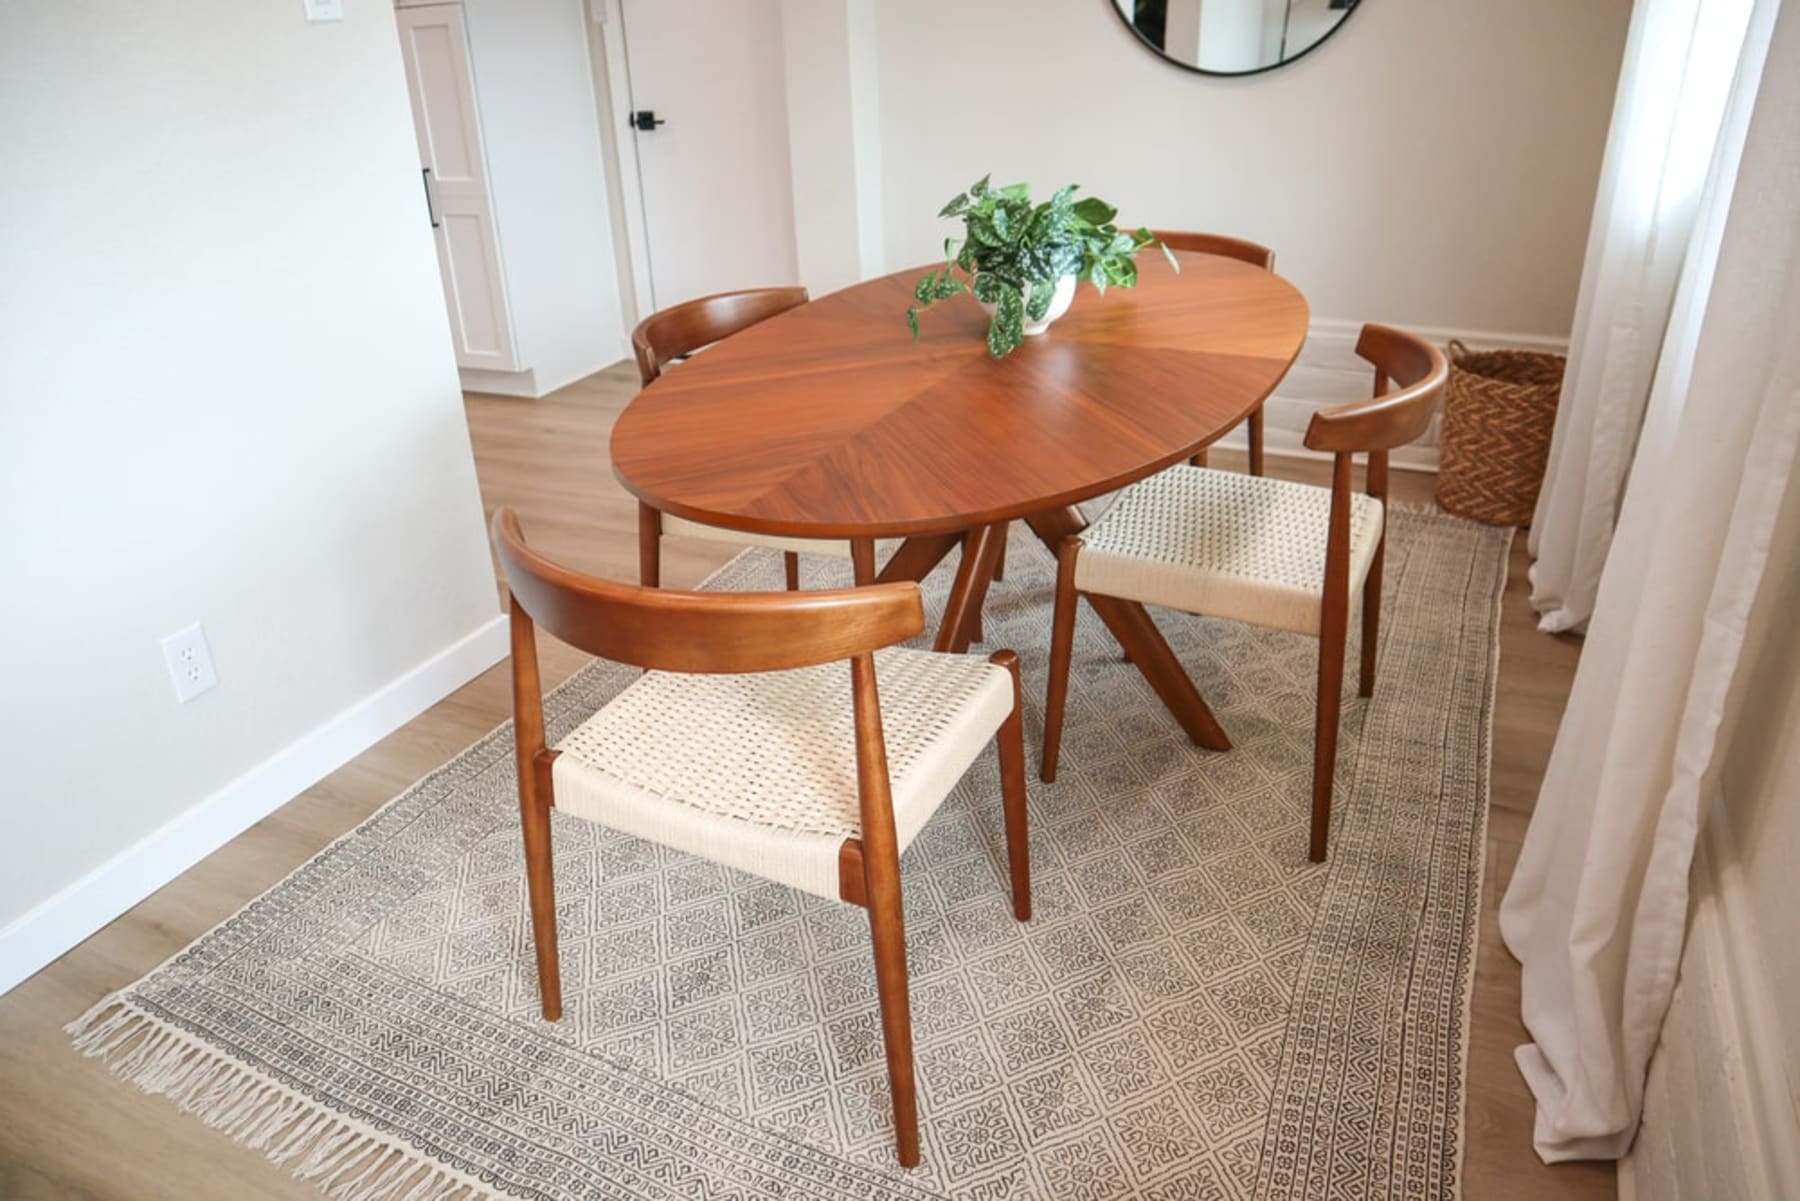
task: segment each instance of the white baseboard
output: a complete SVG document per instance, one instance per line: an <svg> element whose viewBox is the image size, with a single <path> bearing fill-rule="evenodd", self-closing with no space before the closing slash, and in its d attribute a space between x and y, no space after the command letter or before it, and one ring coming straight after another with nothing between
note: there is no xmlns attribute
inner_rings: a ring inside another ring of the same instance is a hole
<svg viewBox="0 0 1800 1201"><path fill-rule="evenodd" d="M219 847L504 658L510 650L506 618L498 616L208 796L171 821L0 929L0 995L16 986Z"/></svg>
<svg viewBox="0 0 1800 1201"><path fill-rule="evenodd" d="M620 343L604 348L596 361L574 369L564 366L557 374L546 374L541 371L533 371L534 383L538 389L536 396L540 398L610 368L623 364L632 366L635 372L635 364L632 360L632 352L628 343Z"/></svg>
<svg viewBox="0 0 1800 1201"><path fill-rule="evenodd" d="M465 368L458 368L461 391L537 399L546 394L539 389L532 370L512 372Z"/></svg>
<svg viewBox="0 0 1800 1201"><path fill-rule="evenodd" d="M462 391L493 394L532 399L540 399L562 388L630 359L630 348L624 344L614 344L601 349L596 360L578 367L553 368L549 375L537 368L508 372L458 368Z"/></svg>

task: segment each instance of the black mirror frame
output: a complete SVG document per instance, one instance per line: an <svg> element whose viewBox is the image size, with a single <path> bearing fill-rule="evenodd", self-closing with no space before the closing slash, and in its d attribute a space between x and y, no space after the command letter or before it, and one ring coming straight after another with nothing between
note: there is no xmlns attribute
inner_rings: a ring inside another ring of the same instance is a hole
<svg viewBox="0 0 1800 1201"><path fill-rule="evenodd" d="M1166 64L1193 74L1222 79L1246 78L1270 72L1298 62L1332 39L1367 0L1357 0L1327 33L1298 53L1254 70L1233 72L1212 70L1189 64L1167 54L1164 49L1150 42L1120 7L1120 0L1102 0L1139 45Z"/></svg>

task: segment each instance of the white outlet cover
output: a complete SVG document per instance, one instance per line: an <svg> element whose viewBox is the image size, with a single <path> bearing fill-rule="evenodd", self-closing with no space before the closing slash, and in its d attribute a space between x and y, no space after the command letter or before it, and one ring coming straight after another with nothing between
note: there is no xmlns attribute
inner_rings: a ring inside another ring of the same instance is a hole
<svg viewBox="0 0 1800 1201"><path fill-rule="evenodd" d="M303 0L306 19L310 22L339 21L343 20L343 9L342 0Z"/></svg>
<svg viewBox="0 0 1800 1201"><path fill-rule="evenodd" d="M217 678L202 627L198 622L164 638L161 644L178 700L184 704L217 685Z"/></svg>

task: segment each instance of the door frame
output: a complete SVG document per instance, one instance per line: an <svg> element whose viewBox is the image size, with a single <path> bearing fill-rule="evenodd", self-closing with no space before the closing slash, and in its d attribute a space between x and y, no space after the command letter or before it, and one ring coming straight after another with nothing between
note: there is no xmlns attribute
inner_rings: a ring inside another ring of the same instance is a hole
<svg viewBox="0 0 1800 1201"><path fill-rule="evenodd" d="M427 214L433 222L433 238L458 370L506 375L520 373L518 341L488 163L487 144L462 0L396 0L393 15L400 50L401 68L420 160L430 157L430 128L422 83L417 77L417 64L408 43L411 22L433 12L443 18L445 28L453 30L454 52L460 61L457 99L464 124L473 136L471 169L479 173L479 188L485 210L481 224L485 241L487 301L495 313L502 344L484 361L468 362L462 330L461 282L451 256L448 224L438 219L451 215L438 204L437 173L421 160L428 177L423 186Z"/></svg>
<svg viewBox="0 0 1800 1201"><path fill-rule="evenodd" d="M627 323L631 328L655 310L648 236L635 136L626 137L627 127L618 117L631 111L631 92L621 0L582 0L594 81L595 101L607 176L621 299Z"/></svg>

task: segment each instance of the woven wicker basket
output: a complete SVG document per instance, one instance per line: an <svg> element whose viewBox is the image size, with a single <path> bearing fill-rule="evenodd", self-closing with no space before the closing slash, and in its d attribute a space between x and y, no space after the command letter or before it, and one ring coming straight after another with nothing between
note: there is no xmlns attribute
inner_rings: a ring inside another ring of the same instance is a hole
<svg viewBox="0 0 1800 1201"><path fill-rule="evenodd" d="M1440 445L1440 463L1435 498L1444 509L1464 517L1494 525L1526 525L1531 521L1544 474L1565 365L1564 356L1549 353L1505 350L1475 352L1454 339L1449 344L1450 367Z"/></svg>

